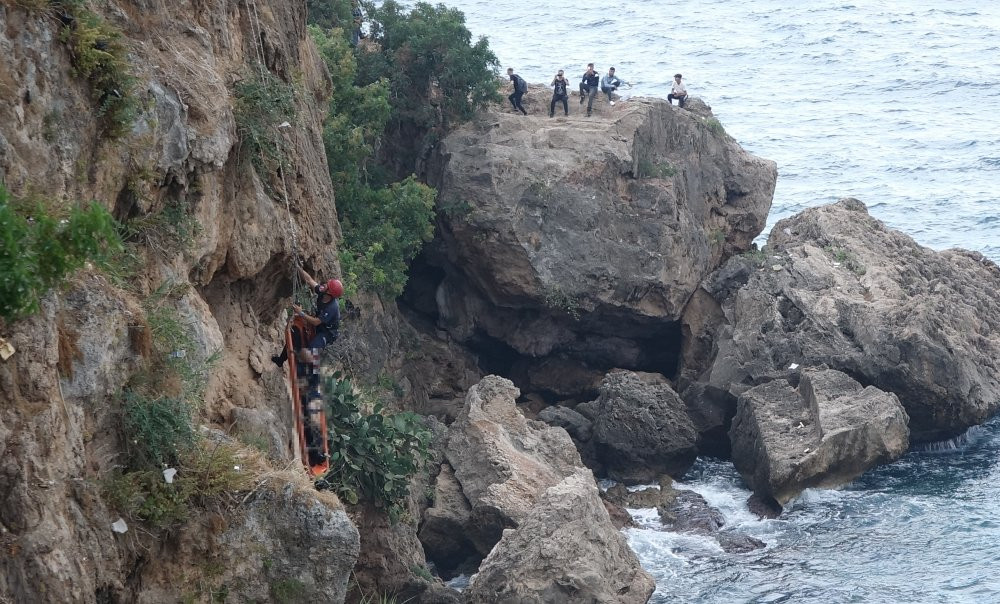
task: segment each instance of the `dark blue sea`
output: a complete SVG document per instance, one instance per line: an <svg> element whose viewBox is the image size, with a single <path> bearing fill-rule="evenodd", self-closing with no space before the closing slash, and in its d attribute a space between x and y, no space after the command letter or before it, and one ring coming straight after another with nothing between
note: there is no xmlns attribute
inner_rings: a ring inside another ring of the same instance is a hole
<svg viewBox="0 0 1000 604"><path fill-rule="evenodd" d="M1000 2L963 0L872 0L839 2L758 0L624 0L612 3L589 0L447 0L447 4L464 10L473 33L487 35L504 68L512 66L530 81L547 83L559 68L576 75L591 60L604 73L610 65L633 86L625 95L666 96L673 73L682 72L690 93L708 102L729 133L751 152L777 161L779 177L769 224L808 207L850 196L865 201L873 215L932 249L963 247L1000 259ZM684 481L721 508L732 526L765 540L768 548L751 554L727 555L705 539L660 531L652 513L638 512L647 528L629 531L630 542L659 584L653 602L934 603L1000 603L1000 423L995 422L935 451L913 451L898 463L872 471L842 490L806 491L779 520L758 521L745 510L746 491L729 463L702 459Z"/></svg>

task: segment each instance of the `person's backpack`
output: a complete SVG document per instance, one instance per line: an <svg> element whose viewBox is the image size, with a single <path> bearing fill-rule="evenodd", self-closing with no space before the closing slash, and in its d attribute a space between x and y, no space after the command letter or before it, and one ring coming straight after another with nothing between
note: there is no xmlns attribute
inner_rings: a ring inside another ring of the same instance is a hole
<svg viewBox="0 0 1000 604"><path fill-rule="evenodd" d="M515 81L515 87L516 91L522 93L526 93L528 89L527 83L522 77L515 75L516 80Z"/></svg>

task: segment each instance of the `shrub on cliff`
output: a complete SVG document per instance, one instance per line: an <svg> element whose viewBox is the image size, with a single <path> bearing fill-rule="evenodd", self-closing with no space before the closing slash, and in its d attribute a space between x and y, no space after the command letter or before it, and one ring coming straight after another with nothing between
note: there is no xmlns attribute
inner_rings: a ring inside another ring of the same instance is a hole
<svg viewBox="0 0 1000 604"><path fill-rule="evenodd" d="M431 435L423 426L421 416L411 412L390 413L379 403L374 404L369 412L364 409L365 403L355 391L350 381L337 375L327 379L325 389L330 457L330 471L323 477L344 501L355 504L364 499L386 509L392 519L396 519L403 510L402 506L409 493L409 482L424 460L429 459L428 447Z"/></svg>
<svg viewBox="0 0 1000 604"><path fill-rule="evenodd" d="M37 312L40 298L49 290L88 261L102 259L108 252L121 248L121 241L116 231L114 219L104 208L93 202L86 208L75 206L66 210L38 200L14 198L0 184L0 317L9 321Z"/></svg>

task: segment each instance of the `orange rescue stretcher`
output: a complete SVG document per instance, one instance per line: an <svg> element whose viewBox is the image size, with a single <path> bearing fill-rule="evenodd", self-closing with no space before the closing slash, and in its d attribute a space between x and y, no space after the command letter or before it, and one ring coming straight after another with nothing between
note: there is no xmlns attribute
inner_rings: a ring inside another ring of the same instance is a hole
<svg viewBox="0 0 1000 604"><path fill-rule="evenodd" d="M314 336L314 328L301 317L296 315L291 318L286 325L285 338L288 360L288 380L291 387L291 396L297 436L302 462L313 477L324 475L329 470L329 456L325 410L318 383L319 360L318 355L313 355L313 362L300 360L299 351L295 349L292 330L296 328L301 335L300 344L304 347ZM310 388L310 378L314 382Z"/></svg>

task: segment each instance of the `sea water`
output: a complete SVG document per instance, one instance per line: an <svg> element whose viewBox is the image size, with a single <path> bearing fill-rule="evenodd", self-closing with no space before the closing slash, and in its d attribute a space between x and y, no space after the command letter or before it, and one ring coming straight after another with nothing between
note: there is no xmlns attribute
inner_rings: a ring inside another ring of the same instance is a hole
<svg viewBox="0 0 1000 604"><path fill-rule="evenodd" d="M633 86L621 91L627 96L667 96L674 72L682 73L690 93L708 102L728 132L749 151L777 162L779 177L768 225L803 209L849 196L865 201L873 215L932 249L963 247L1000 259L1000 2L928 0L785 1L773 0L627 0L611 3L588 0L446 0L463 11L474 35L487 35L503 69L513 67L529 81L548 83L559 68L575 82L589 61L603 73L611 66ZM746 554L724 554L713 540L660 531L654 513L637 511L642 528L629 530L629 541L659 586L653 602L756 602L833 603L1000 602L1000 424L994 422L961 441L912 452L894 464L874 470L841 490L810 490L790 504L780 519L759 521L745 509L748 493L728 461L700 460L684 481L722 511L731 527L765 540L767 548ZM571 118L586 129L586 120L571 103Z"/></svg>

